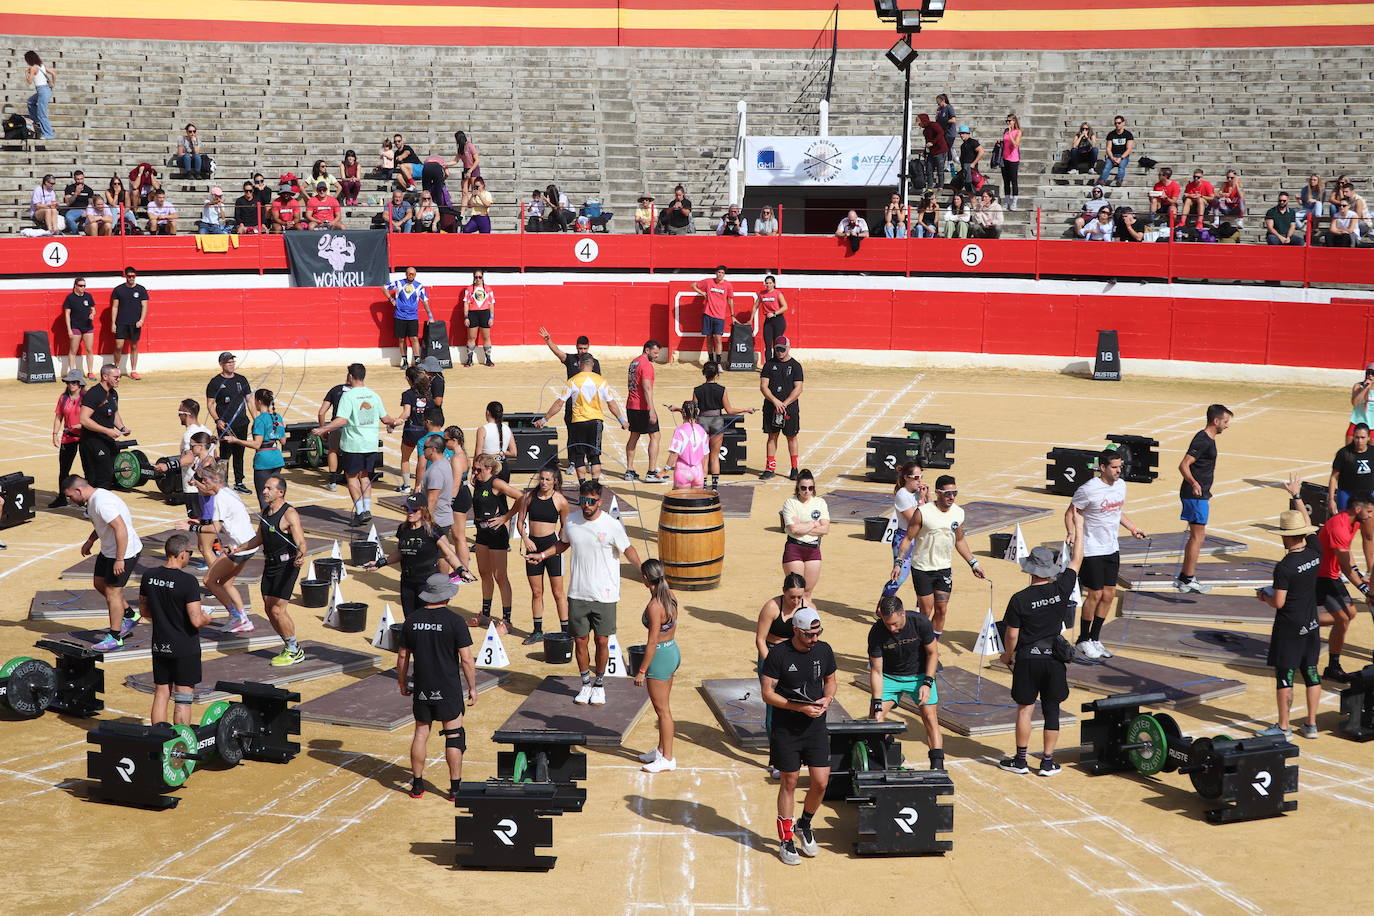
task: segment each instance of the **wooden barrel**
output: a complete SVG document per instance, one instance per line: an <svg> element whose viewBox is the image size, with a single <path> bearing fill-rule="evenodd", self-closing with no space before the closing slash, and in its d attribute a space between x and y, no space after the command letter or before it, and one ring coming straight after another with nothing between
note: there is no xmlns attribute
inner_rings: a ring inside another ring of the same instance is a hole
<svg viewBox="0 0 1374 916"><path fill-rule="evenodd" d="M707 590L719 587L723 565L725 540L723 514L718 494L708 489L683 489L670 491L664 498L660 516L658 538L659 558L663 564L669 582L674 588L684 590Z"/></svg>

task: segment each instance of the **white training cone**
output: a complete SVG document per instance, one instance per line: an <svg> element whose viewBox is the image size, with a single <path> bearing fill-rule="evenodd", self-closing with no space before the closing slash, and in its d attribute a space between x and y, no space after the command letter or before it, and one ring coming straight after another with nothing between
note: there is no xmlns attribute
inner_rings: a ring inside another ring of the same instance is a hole
<svg viewBox="0 0 1374 916"><path fill-rule="evenodd" d="M1004 650L1000 635L996 627L991 609L989 608L972 652L982 657L990 655L1000 656Z"/></svg>
<svg viewBox="0 0 1374 916"><path fill-rule="evenodd" d="M616 634L611 634L608 641L608 658L605 677L627 677L627 667Z"/></svg>
<svg viewBox="0 0 1374 916"><path fill-rule="evenodd" d="M326 614L323 622L326 627L337 629L339 624L337 612L337 605L343 601L339 584L336 580L333 586L329 608Z"/></svg>
<svg viewBox="0 0 1374 916"><path fill-rule="evenodd" d="M618 500L614 493L612 493L608 514L613 518L619 520L621 516ZM611 639L614 640L614 634Z"/></svg>
<svg viewBox="0 0 1374 916"><path fill-rule="evenodd" d="M331 558L339 560L343 560L339 542L335 539L331 552ZM340 581L349 577L347 570L348 563L344 563L340 565L339 576Z"/></svg>
<svg viewBox="0 0 1374 916"><path fill-rule="evenodd" d="M476 666L487 668L505 668L510 665L510 661L500 637L495 621L491 621L477 653Z"/></svg>
<svg viewBox="0 0 1374 916"><path fill-rule="evenodd" d="M311 561L309 578L318 581L319 577L318 571L313 558Z"/></svg>
<svg viewBox="0 0 1374 916"><path fill-rule="evenodd" d="M384 606L384 610L372 640L372 645L377 648L394 651L396 647L396 640L391 628L395 623L389 602Z"/></svg>
<svg viewBox="0 0 1374 916"><path fill-rule="evenodd" d="M891 545L896 544L896 534L898 527L897 516L895 515L889 520L880 540L884 543Z"/></svg>
<svg viewBox="0 0 1374 916"><path fill-rule="evenodd" d="M367 538L368 541L379 544L380 546L380 540L375 523L371 525Z"/></svg>
<svg viewBox="0 0 1374 916"><path fill-rule="evenodd" d="M1009 544L1004 559L1014 562L1018 562L1029 555L1029 551L1024 538L1020 525L1018 523L1015 528L1014 535Z"/></svg>

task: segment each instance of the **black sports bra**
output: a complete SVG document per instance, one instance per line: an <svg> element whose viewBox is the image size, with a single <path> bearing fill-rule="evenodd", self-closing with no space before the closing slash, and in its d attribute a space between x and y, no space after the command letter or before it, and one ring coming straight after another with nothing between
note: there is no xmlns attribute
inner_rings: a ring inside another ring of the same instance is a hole
<svg viewBox="0 0 1374 916"><path fill-rule="evenodd" d="M772 621L769 626L768 635L779 638L784 640L792 638L792 626L790 622L790 618L784 619L781 610L783 603L783 596L779 595L777 598L780 610L778 615Z"/></svg>
<svg viewBox="0 0 1374 916"><path fill-rule="evenodd" d="M560 514L552 496L542 497L533 494L528 507L527 517L529 521L547 523L557 523L560 519Z"/></svg>

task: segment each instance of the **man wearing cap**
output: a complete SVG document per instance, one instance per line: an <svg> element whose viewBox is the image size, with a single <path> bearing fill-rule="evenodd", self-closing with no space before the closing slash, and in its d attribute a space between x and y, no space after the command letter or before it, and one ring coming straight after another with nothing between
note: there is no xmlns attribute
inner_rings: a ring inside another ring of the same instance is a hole
<svg viewBox="0 0 1374 916"><path fill-rule="evenodd" d="M283 176L279 186L277 199L270 206L272 231L276 233L304 228L303 206L296 196L297 192L295 187L294 176L289 173Z"/></svg>
<svg viewBox="0 0 1374 916"><path fill-rule="evenodd" d="M411 696L415 725L410 754L412 774L411 798L423 798L426 748L433 722L439 720L450 777L450 791L444 796L451 801L458 788L466 739L463 723L465 683L467 706L477 703L475 663L472 652L472 638L467 624L446 606L459 589L444 573L436 573L428 578L418 597L423 604L402 623L397 663L397 679L401 696Z"/></svg>
<svg viewBox="0 0 1374 916"><path fill-rule="evenodd" d="M916 611L907 611L897 595L887 595L879 599L876 611L877 619L870 628L867 644L871 698L870 715L877 721L883 721L904 694L918 706L926 734L931 770L945 769L943 746L938 720L938 687L936 682L939 643L928 617Z"/></svg>
<svg viewBox="0 0 1374 916"><path fill-rule="evenodd" d="M969 125L965 124L958 127L958 134L960 145L959 151L960 169L958 186L965 191L975 191L973 176L973 171L981 160L984 151L980 142L972 136L972 131Z"/></svg>
<svg viewBox="0 0 1374 916"><path fill-rule="evenodd" d="M419 357L420 347L419 307L423 305L428 320L433 320L426 287L417 278L417 268L406 267L403 279L392 280L382 289L393 306L393 329L401 354L400 368L406 369L412 359Z"/></svg>
<svg viewBox="0 0 1374 916"><path fill-rule="evenodd" d="M204 203L198 224L198 231L202 234L226 234L227 230L224 224L224 213L223 190L218 186L212 186L209 190L209 199Z"/></svg>
<svg viewBox="0 0 1374 916"><path fill-rule="evenodd" d="M1081 612L1081 626L1075 650L1083 659L1094 660L1114 657L1099 640L1107 614L1114 606L1120 559L1118 529L1124 526L1136 540L1147 536L1123 514L1127 487L1122 477L1123 457L1114 450L1108 449L1099 454L1097 460L1098 477L1086 481L1076 491L1064 515L1066 538L1071 539L1077 529L1073 517L1082 515L1085 544L1081 581L1084 597Z"/></svg>
<svg viewBox="0 0 1374 916"><path fill-rule="evenodd" d="M1296 508L1282 512L1279 517L1278 533L1285 550L1284 557L1275 565L1271 587L1256 589L1256 598L1276 610L1266 662L1275 669L1277 713L1275 730L1286 737L1291 734L1290 717L1295 676L1300 672L1306 688L1307 718L1298 733L1306 738L1317 738L1316 717L1321 698L1321 680L1318 669L1321 645L1316 593L1321 555L1310 545L1308 536L1317 530L1310 522L1305 506L1298 497L1300 484L1295 477L1290 482L1289 491Z"/></svg>
<svg viewBox="0 0 1374 916"><path fill-rule="evenodd" d="M1060 730L1060 704L1070 695L1066 675L1067 658L1072 656L1072 649L1061 635L1063 629L1072 625L1073 605L1071 599L1084 554L1083 515L1074 515L1073 557L1061 569L1059 552L1044 546L1037 546L1018 564L1031 578L1031 585L1010 597L1004 617L1005 649L1000 661L1012 669L1011 697L1018 705L1015 730L1016 754L1000 761L1000 768L1018 774L1028 774L1027 755L1035 703L1040 700L1043 719L1043 756L1038 773L1045 777L1056 775L1062 768L1053 758Z"/></svg>
<svg viewBox="0 0 1374 916"><path fill-rule="evenodd" d="M348 366L347 388L340 396L334 419L312 430L311 435L322 436L337 428L343 430L340 438L341 466L354 507L354 515L348 526L357 527L367 525L371 520L372 473L375 469L381 425L395 426L398 421L385 414L382 399L365 385L366 367L359 362Z"/></svg>
<svg viewBox="0 0 1374 916"><path fill-rule="evenodd" d="M336 229L343 229L342 210L338 199L329 194L327 182L321 181L316 184L313 195L306 201L305 212L307 228L315 230Z"/></svg>
<svg viewBox="0 0 1374 916"><path fill-rule="evenodd" d="M244 482L244 446L225 440L225 433L231 433L235 439L243 440L248 438L255 412L251 386L246 377L236 372L236 354L226 351L219 354L220 372L211 378L206 387L207 406L217 435L220 440L220 457L231 461L235 482L233 488L236 492L245 494L251 492Z"/></svg>
<svg viewBox="0 0 1374 916"><path fill-rule="evenodd" d="M80 370L73 368L63 378L66 390L58 396L54 414L52 437L53 445L59 452L59 482L69 475L77 454L81 431L80 415L86 380ZM60 508L69 504L65 496L60 491L49 504L49 508Z"/></svg>
<svg viewBox="0 0 1374 916"><path fill-rule="evenodd" d="M442 408L446 383L442 371L442 366L438 358L430 354L418 362L417 366L429 376L430 385L428 402L430 406Z"/></svg>
<svg viewBox="0 0 1374 916"><path fill-rule="evenodd" d="M79 507L84 508L94 530L81 546L81 556L89 556L97 541L101 544L93 576L93 589L106 600L110 627L107 636L91 648L95 651L104 652L122 648L124 639L133 632L141 617L124 599L123 590L137 564L143 544L135 531L127 504L118 496L104 488L95 487L84 478L72 475L60 482L62 495Z"/></svg>
<svg viewBox="0 0 1374 916"><path fill-rule="evenodd" d="M792 615L792 637L772 646L760 667L762 699L774 709L770 734L770 757L780 774L777 802L777 829L781 845L779 856L786 865L800 864L799 854L816 857L818 850L811 821L823 801L830 774L830 747L825 718L837 690L837 663L831 646L819 640L824 628L816 609L803 606ZM794 822L795 796L800 767L807 765L810 783L803 804L803 815Z"/></svg>
<svg viewBox="0 0 1374 916"><path fill-rule="evenodd" d="M799 401L805 379L802 364L790 355L790 339L782 336L775 339L773 353L765 363L760 375L760 389L764 397L763 412L763 430L767 435L765 469L760 476L761 481L771 479L776 474L776 453L779 433L786 437L789 452L790 466L789 479L796 480L799 467L799 446L797 440L800 428Z"/></svg>
<svg viewBox="0 0 1374 916"><path fill-rule="evenodd" d="M721 265L716 268L714 278L698 281L692 287L694 291L705 299L705 307L702 320L702 335L707 338L708 352L707 361L720 364L722 357L726 320L732 316L734 301L733 285L726 278L726 267Z"/></svg>
<svg viewBox="0 0 1374 916"><path fill-rule="evenodd" d="M635 212L635 222L636 234L649 234L653 231L652 226L655 218L653 205L654 197L643 193L638 199L638 206Z"/></svg>

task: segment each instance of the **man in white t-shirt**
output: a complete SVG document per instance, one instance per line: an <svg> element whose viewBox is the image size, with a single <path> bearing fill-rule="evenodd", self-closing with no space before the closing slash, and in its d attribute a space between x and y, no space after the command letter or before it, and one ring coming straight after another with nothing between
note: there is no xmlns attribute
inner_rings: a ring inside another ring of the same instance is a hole
<svg viewBox="0 0 1374 916"><path fill-rule="evenodd" d="M92 487L86 479L71 474L61 482L62 492L69 502L85 508L94 529L81 547L81 556L89 556L96 542L101 542L93 577L93 587L107 601L110 629L106 637L92 647L96 651L105 652L122 648L124 639L131 634L141 618L138 610L124 601L123 590L136 566L143 544L134 529L129 509L122 499L108 490Z"/></svg>
<svg viewBox="0 0 1374 916"><path fill-rule="evenodd" d="M1127 486L1121 478L1123 458L1111 449L1100 452L1097 461L1100 476L1081 484L1065 512L1066 542L1071 545L1075 536L1075 515L1083 516L1084 558L1079 580L1085 594L1081 611L1081 627L1075 650L1080 658L1094 660L1113 657L1100 641L1101 629L1114 600L1120 562L1118 528L1123 525L1137 540L1147 535L1131 523L1124 513Z"/></svg>
<svg viewBox="0 0 1374 916"><path fill-rule="evenodd" d="M616 614L620 591L620 557L624 556L638 569L642 563L622 524L602 509L602 486L595 479L582 481L579 488L580 514L568 515L558 543L526 559L536 563L571 550L571 583L568 589L569 629L574 639L575 654L583 685L573 701L577 704L605 705L604 679L609 657L609 637L616 632ZM595 634L595 674L591 669L587 638Z"/></svg>
<svg viewBox="0 0 1374 916"><path fill-rule="evenodd" d="M919 610L930 618L937 640L942 635L949 599L952 592L952 557L956 550L978 579L987 578L964 536L964 510L956 504L958 489L956 479L951 475L941 475L936 482L933 501L920 506L896 552L896 557L906 557L914 540L915 549L910 558L911 577L918 597ZM890 580L898 581L904 571L902 567L906 560L900 560L894 566Z"/></svg>
<svg viewBox="0 0 1374 916"><path fill-rule="evenodd" d="M204 585L230 613L230 619L224 630L233 633L249 632L255 629L233 580L256 552L257 547L240 552L239 547L251 540L258 534L251 522L248 511L237 494L224 485L224 475L217 464L199 469L192 479L199 492L210 499L212 513L209 521L193 522L188 519L178 521L175 527L197 533L208 532L217 535L226 552L216 558L205 575Z"/></svg>

